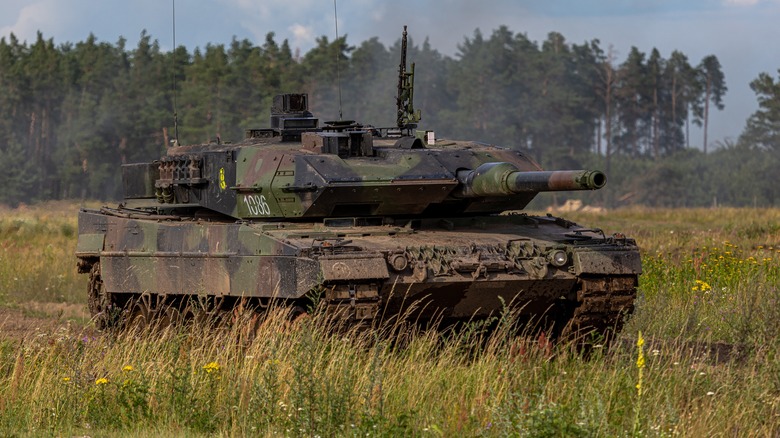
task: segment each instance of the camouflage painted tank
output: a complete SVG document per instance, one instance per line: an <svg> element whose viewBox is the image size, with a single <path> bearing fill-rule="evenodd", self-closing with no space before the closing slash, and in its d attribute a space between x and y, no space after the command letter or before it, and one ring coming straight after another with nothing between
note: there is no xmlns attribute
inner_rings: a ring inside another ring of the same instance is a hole
<svg viewBox="0 0 780 438"><path fill-rule="evenodd" d="M527 318L547 315L561 335L591 328L605 333L620 328L623 315L632 311L641 266L637 246L632 239L582 227L562 218L511 213L522 209L541 191L599 189L607 180L599 171L544 171L523 152L473 142L445 140L415 129L420 116L411 106L413 72L402 57L398 99L398 126L386 130L350 122L321 123L309 112L306 94L277 95L273 103L270 129L248 130L245 140L232 144L172 145L165 156L154 162L123 165L124 201L117 207L79 212L78 269L90 275L89 306L99 327L119 319L142 317L178 318L192 301L213 313L225 312L242 303L263 307L274 301L303 309L315 294L330 312L364 325L385 315L396 315L415 302L419 318L466 319L496 314L510 302Z"/></svg>

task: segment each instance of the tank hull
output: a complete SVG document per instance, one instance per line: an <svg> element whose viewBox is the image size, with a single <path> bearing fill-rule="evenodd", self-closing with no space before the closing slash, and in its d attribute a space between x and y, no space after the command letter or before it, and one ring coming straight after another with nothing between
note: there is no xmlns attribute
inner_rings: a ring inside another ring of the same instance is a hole
<svg viewBox="0 0 780 438"><path fill-rule="evenodd" d="M317 223L275 222L259 223L141 214L128 210L81 210L77 254L82 272L91 272L91 307L101 321L109 310L136 306L143 295L147 307L165 304L180 309L194 298L211 302L244 300L263 306L275 301L304 307L313 297L325 301L328 311L361 324L401 314L420 319L465 320L495 315L509 307L530 318L548 315L559 327L584 325L602 331L620 327L623 315L631 312L641 267L638 249L631 239L605 236L559 218L505 215L428 219L341 218Z"/></svg>

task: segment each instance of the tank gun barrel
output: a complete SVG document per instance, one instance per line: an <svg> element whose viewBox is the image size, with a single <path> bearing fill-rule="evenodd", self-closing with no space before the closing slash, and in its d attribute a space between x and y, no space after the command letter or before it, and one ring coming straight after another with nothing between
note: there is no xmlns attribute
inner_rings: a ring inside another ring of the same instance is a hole
<svg viewBox="0 0 780 438"><path fill-rule="evenodd" d="M603 172L596 170L525 171L520 171L513 164L505 162L482 163L476 170L460 170L457 175L460 184L459 191L454 195L461 198L482 197L497 197L525 193L552 191L593 190L602 188L606 183L606 176Z"/></svg>

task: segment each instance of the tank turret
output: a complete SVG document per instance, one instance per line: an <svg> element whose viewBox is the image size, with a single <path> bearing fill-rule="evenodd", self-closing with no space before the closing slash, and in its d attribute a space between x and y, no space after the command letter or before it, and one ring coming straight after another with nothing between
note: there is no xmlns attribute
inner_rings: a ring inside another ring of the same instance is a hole
<svg viewBox="0 0 780 438"><path fill-rule="evenodd" d="M126 205L136 208L153 208L166 214L197 209L209 210L239 219L318 218L361 215L376 216L405 216L410 214L431 217L444 214L500 213L507 210L522 210L539 191L597 190L606 184L606 176L598 170L544 171L528 156L522 152L478 143L442 140L429 135L413 136L398 130L379 130L352 122L330 123L320 128L317 121L305 107L306 95L280 95L274 102L297 102L302 105L292 114L272 109L272 129L248 131L246 140L233 144L211 144L170 148L167 156L154 163L124 166Z"/></svg>
<svg viewBox="0 0 780 438"><path fill-rule="evenodd" d="M123 165L124 201L117 207L80 211L78 253L80 271L90 273L89 307L100 327L123 321L192 314L191 302L212 313L228 312L240 302L263 308L274 302L304 310L312 296L330 312L358 324L371 324L382 316L401 315L414 303L418 320L468 320L497 314L510 302L524 318L558 336L577 335L592 329L609 338L632 309L641 265L636 242L620 234L610 235L560 218L519 214L539 192L601 189L607 177L598 170L544 170L522 151L479 143L438 138L433 131L417 130L422 114L412 106L414 68L407 72L402 52L397 99L397 126L381 128L345 120L321 123L309 110L307 94L282 94L273 99L270 128L247 130L244 139L234 143L174 144L163 157L151 162Z"/></svg>

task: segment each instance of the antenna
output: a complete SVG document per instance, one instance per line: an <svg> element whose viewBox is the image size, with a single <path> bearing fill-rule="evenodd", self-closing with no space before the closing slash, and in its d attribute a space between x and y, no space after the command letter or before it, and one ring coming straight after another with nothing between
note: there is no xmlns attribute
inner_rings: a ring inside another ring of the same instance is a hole
<svg viewBox="0 0 780 438"><path fill-rule="evenodd" d="M397 126L401 129L408 128L412 129L416 128L417 124L421 119L421 114L420 110L414 111L413 105L414 71L416 64L412 63L410 72L406 72L407 38L407 26L404 24L401 46L401 58L399 68L399 73L397 103Z"/></svg>
<svg viewBox="0 0 780 438"><path fill-rule="evenodd" d="M176 67L176 32L175 9L175 0L172 0L172 28L173 38L172 61L173 66L172 69L173 97L174 123L174 145L178 146L179 142L178 127L177 100Z"/></svg>
<svg viewBox="0 0 780 438"><path fill-rule="evenodd" d="M340 47L336 54L337 78L337 83L339 103L339 120L342 120L342 95L340 77L340 52L341 54ZM336 44L339 44L338 19L337 10L337 0L334 0L334 16L336 39Z"/></svg>

